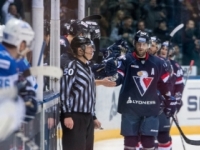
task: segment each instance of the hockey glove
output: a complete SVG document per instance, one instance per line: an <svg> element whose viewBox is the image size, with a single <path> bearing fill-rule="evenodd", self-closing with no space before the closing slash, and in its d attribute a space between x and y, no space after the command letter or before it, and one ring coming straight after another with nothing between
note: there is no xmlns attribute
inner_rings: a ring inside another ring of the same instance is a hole
<svg viewBox="0 0 200 150"><path fill-rule="evenodd" d="M26 111L26 113L24 121L27 122L33 119L35 116L37 112L37 108L38 106L36 98L36 93L34 87L32 87L31 83L29 81L25 80L21 81L23 80L17 82L18 90L18 95L24 100Z"/></svg>
<svg viewBox="0 0 200 150"><path fill-rule="evenodd" d="M95 79L102 79L106 77L105 68L105 64L101 63L103 64L95 64L91 66L93 67L91 67L93 72L95 76Z"/></svg>
<svg viewBox="0 0 200 150"><path fill-rule="evenodd" d="M112 59L111 59L107 61L106 63L105 70L107 78L108 76L112 76L116 74L117 72L117 67L115 61Z"/></svg>
<svg viewBox="0 0 200 150"><path fill-rule="evenodd" d="M178 91L175 95L176 100L177 102L177 106L176 104L177 108L177 114L179 112L183 104L182 99L181 101L182 97L182 94L179 92Z"/></svg>
<svg viewBox="0 0 200 150"><path fill-rule="evenodd" d="M175 98L172 96L166 97L166 100L164 101L165 105L164 112L165 113L167 117L171 117L173 114L174 116L174 114L176 111L177 102Z"/></svg>

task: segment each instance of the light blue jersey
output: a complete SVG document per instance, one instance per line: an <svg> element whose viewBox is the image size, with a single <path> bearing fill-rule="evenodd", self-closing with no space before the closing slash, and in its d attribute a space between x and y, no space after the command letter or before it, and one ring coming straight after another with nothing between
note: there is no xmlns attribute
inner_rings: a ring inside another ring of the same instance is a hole
<svg viewBox="0 0 200 150"><path fill-rule="evenodd" d="M17 67L16 60L9 54L4 46L0 43L0 88L10 87L14 86L15 83L18 79Z"/></svg>

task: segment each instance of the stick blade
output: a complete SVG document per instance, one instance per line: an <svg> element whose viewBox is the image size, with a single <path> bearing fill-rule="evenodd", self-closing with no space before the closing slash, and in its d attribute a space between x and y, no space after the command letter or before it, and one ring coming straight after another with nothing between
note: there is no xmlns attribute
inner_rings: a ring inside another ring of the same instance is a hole
<svg viewBox="0 0 200 150"><path fill-rule="evenodd" d="M196 140L188 139L183 132L181 128L177 122L173 115L172 114L172 118L176 125L180 133L184 140L187 144L199 146L200 144L200 140Z"/></svg>
<svg viewBox="0 0 200 150"><path fill-rule="evenodd" d="M82 19L82 21L86 21L95 20L100 20L101 19L101 15L90 15L92 16L88 16Z"/></svg>
<svg viewBox="0 0 200 150"><path fill-rule="evenodd" d="M176 32L180 30L180 29L184 27L184 24L183 23L179 25L170 33L171 38L172 37L173 37Z"/></svg>
<svg viewBox="0 0 200 150"><path fill-rule="evenodd" d="M32 67L27 70L23 72L24 77L33 76L47 76L54 77L60 79L62 77L63 73L63 72L59 67L49 66L35 66L37 67Z"/></svg>

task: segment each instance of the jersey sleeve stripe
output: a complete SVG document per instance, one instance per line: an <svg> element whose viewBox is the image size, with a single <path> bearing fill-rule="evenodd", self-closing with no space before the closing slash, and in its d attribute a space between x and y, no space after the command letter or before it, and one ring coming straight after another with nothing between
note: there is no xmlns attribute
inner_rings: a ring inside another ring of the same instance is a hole
<svg viewBox="0 0 200 150"><path fill-rule="evenodd" d="M125 73L124 75L124 72L118 69L117 72L120 74L124 77Z"/></svg>
<svg viewBox="0 0 200 150"><path fill-rule="evenodd" d="M175 84L181 84L185 81L183 81L183 77L179 77L178 79L177 77Z"/></svg>
<svg viewBox="0 0 200 150"><path fill-rule="evenodd" d="M164 74L161 76L161 80L162 79L164 83L167 82L168 78L169 80L169 73L168 72Z"/></svg>

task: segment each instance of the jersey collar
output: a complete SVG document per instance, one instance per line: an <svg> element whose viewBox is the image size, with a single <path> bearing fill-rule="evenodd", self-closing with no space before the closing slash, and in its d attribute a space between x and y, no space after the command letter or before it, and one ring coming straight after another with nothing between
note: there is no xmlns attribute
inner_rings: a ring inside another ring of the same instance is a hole
<svg viewBox="0 0 200 150"><path fill-rule="evenodd" d="M132 54L134 58L136 58L137 60L141 59L140 58L139 59L134 51ZM145 60L147 60L149 57L149 55L146 51L146 55L144 59Z"/></svg>

